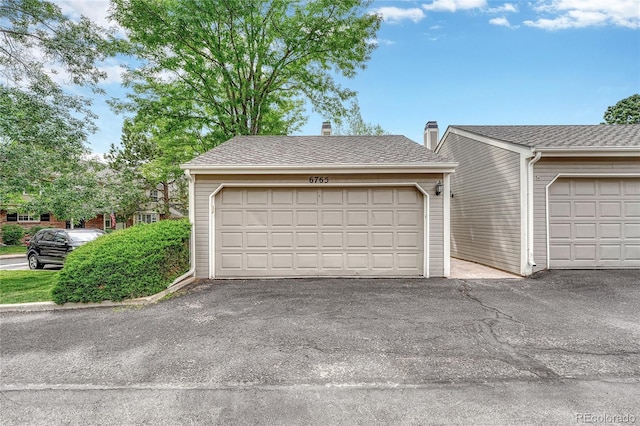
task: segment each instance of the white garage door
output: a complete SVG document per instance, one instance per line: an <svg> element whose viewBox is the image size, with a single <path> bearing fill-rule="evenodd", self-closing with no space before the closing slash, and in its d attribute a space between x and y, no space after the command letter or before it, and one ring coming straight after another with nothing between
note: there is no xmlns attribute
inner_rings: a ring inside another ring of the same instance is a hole
<svg viewBox="0 0 640 426"><path fill-rule="evenodd" d="M424 220L423 197L414 187L395 187L355 188L224 188L216 197L215 220L215 277L360 276L422 276L424 254Z"/></svg>
<svg viewBox="0 0 640 426"><path fill-rule="evenodd" d="M629 268L640 267L640 179L630 178L574 178L557 180L549 189L549 246L550 268Z"/></svg>

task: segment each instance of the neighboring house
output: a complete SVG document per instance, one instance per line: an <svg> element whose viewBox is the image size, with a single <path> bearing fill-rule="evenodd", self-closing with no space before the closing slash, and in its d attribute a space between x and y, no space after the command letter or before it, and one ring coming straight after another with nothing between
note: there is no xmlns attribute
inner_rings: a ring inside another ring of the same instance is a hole
<svg viewBox="0 0 640 426"><path fill-rule="evenodd" d="M20 212L13 212L2 209L0 212L0 226L7 224L16 224L20 226L27 232L34 226L45 227L68 228L72 227L69 221L59 220L52 214L48 213L38 215ZM124 222L117 222L117 228L129 227L139 223L154 223L160 220L167 219L166 215L161 213L161 192L162 188L160 184L157 189L145 190L150 201L140 206L140 210L136 212ZM74 223L74 227L102 229L104 230L115 229L116 225L112 223L110 211L105 213L98 213L95 217ZM170 218L176 218L183 217L183 214L175 209L170 208ZM115 216L120 217L120 212L115 212ZM168 189L173 190L172 186Z"/></svg>
<svg viewBox="0 0 640 426"><path fill-rule="evenodd" d="M27 232L34 226L43 227L70 228L69 221L59 220L53 215L48 213L37 215L26 213L11 212L6 210L0 210L0 226L7 224L16 224L20 226ZM99 214L95 217L78 223L73 227L78 227L104 229L111 229L111 225L110 214Z"/></svg>
<svg viewBox="0 0 640 426"><path fill-rule="evenodd" d="M451 256L483 264L522 275L545 269L640 268L640 125L470 126L449 126L435 151L459 163L451 179Z"/></svg>
<svg viewBox="0 0 640 426"><path fill-rule="evenodd" d="M440 277L449 275L449 209L448 182L456 164L403 136L237 136L181 166L190 180L190 218L194 226L194 255L191 260L197 278L334 276L409 276Z"/></svg>

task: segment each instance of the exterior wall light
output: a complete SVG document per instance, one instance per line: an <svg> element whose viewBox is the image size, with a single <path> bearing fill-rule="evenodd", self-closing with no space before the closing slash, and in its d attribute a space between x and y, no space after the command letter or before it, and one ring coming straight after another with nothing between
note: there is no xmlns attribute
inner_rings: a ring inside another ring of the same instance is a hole
<svg viewBox="0 0 640 426"><path fill-rule="evenodd" d="M444 187L443 183L440 181L438 181L435 186L435 195L438 196L441 194L442 194Z"/></svg>

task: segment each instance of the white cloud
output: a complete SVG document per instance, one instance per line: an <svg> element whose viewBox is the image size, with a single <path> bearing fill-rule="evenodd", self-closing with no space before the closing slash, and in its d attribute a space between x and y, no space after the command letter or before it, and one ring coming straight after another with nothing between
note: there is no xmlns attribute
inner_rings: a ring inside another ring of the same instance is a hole
<svg viewBox="0 0 640 426"><path fill-rule="evenodd" d="M464 10L478 8L484 8L487 4L487 0L435 0L431 3L422 5L423 8L428 11L439 11L454 12L458 10Z"/></svg>
<svg viewBox="0 0 640 426"><path fill-rule="evenodd" d="M506 3L500 6L487 9L488 13L514 13L518 12L518 8L514 4L508 3Z"/></svg>
<svg viewBox="0 0 640 426"><path fill-rule="evenodd" d="M116 33L121 36L124 36L124 30L116 22L109 20L108 15L109 13L110 1L108 0L53 0L53 3L60 7L62 13L72 19L79 20L81 16L85 16L98 25L102 27L115 29Z"/></svg>
<svg viewBox="0 0 640 426"><path fill-rule="evenodd" d="M502 26L509 28L513 28L512 26L506 17L497 17L492 19L491 20L490 18L489 23L493 25Z"/></svg>
<svg viewBox="0 0 640 426"><path fill-rule="evenodd" d="M396 23L400 22L404 20L410 20L416 23L420 21L425 18L425 14L422 10L418 8L414 8L404 9L396 7L381 7L371 11L375 14L381 16L384 21L392 23Z"/></svg>
<svg viewBox="0 0 640 426"><path fill-rule="evenodd" d="M551 30L574 28L579 28L602 25L612 25L630 28L640 28L640 7L637 0L541 0L533 8L539 13L553 15L548 17L542 17L536 20L530 20L523 22L528 26Z"/></svg>

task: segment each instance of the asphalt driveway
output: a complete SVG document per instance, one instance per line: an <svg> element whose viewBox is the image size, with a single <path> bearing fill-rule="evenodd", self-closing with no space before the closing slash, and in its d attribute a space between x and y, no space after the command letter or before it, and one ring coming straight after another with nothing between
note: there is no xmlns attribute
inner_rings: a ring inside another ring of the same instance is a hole
<svg viewBox="0 0 640 426"><path fill-rule="evenodd" d="M528 279L476 280L416 279L330 279L209 281L161 303L141 308L98 309L29 313L5 313L0 316L0 408L2 424L449 424L587 424L597 420L609 424L640 424L640 271L554 271Z"/></svg>

